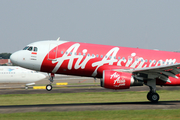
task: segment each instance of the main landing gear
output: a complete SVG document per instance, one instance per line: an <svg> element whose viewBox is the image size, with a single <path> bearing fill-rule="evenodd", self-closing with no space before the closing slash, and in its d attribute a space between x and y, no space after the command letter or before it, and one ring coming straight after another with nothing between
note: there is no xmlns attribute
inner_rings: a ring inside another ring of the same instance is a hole
<svg viewBox="0 0 180 120"><path fill-rule="evenodd" d="M52 84L54 80L53 81L54 75L54 73L51 73L49 76L49 80L50 82L47 86L46 84L46 89L47 91L51 91L52 89L52 85L50 84Z"/></svg>
<svg viewBox="0 0 180 120"><path fill-rule="evenodd" d="M151 80L147 81L147 84L145 85L149 86L150 90L147 95L147 99L153 103L157 103L160 97L159 96L156 92L156 80Z"/></svg>

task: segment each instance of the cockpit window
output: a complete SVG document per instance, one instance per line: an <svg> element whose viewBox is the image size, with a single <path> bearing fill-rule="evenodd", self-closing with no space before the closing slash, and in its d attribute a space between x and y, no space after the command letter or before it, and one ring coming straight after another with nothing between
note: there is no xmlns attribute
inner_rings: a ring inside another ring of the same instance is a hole
<svg viewBox="0 0 180 120"><path fill-rule="evenodd" d="M22 49L25 50L37 52L38 50L38 48L36 47L31 46L27 46L24 48Z"/></svg>
<svg viewBox="0 0 180 120"><path fill-rule="evenodd" d="M33 47L30 47L26 50L32 51Z"/></svg>
<svg viewBox="0 0 180 120"><path fill-rule="evenodd" d="M37 46L36 48L35 46L33 51L37 52L38 50Z"/></svg>
<svg viewBox="0 0 180 120"><path fill-rule="evenodd" d="M23 50L27 50L29 47L30 46L25 46L27 47L23 48Z"/></svg>

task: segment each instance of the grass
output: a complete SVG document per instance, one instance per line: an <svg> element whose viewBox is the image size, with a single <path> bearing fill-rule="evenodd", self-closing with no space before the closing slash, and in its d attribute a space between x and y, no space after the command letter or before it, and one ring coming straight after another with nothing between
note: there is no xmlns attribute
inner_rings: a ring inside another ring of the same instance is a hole
<svg viewBox="0 0 180 120"><path fill-rule="evenodd" d="M120 110L102 111L80 111L62 112L38 112L20 113L2 114L0 114L0 119L3 120L34 120L32 119L39 120L80 120L179 120L180 118L180 109L177 109L173 110Z"/></svg>
<svg viewBox="0 0 180 120"><path fill-rule="evenodd" d="M165 110L125 110L91 111L78 111L58 112L54 111L50 112L34 112L20 113L0 114L0 120L30 120L34 119L43 120L60 120L58 119L65 120L112 120L110 119L116 120L120 120L118 119L125 120L179 120L180 118L180 109L172 109L174 110L167 109L169 110L163 109ZM0 95L0 106L7 105L27 105L48 104L57 104L90 103L97 103L120 102L128 102L147 101L146 97L147 93L147 91L133 91L127 92L116 91L112 92L97 92L93 93L88 92L78 93L63 93L41 94L12 94ZM157 91L161 97L160 101L171 101L180 100L180 90L173 91L161 90L162 91Z"/></svg>
<svg viewBox="0 0 180 120"><path fill-rule="evenodd" d="M77 103L98 103L117 102L134 102L147 101L146 94L147 96L147 91L137 91L123 92L115 91L113 92L94 92L96 93L91 92L73 93L62 93L42 94L12 94L0 95L0 104L1 106L6 105L27 105L46 104L58 104ZM162 90L160 91L156 91L159 93L160 97L160 101L167 101L172 100L172 101L176 100L180 100L180 94L179 96L180 90L172 91Z"/></svg>

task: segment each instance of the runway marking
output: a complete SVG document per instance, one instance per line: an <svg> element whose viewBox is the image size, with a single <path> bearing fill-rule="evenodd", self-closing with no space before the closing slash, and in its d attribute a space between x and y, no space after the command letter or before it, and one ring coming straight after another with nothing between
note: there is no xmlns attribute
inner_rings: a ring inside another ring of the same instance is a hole
<svg viewBox="0 0 180 120"><path fill-rule="evenodd" d="M33 89L46 89L46 86L33 86Z"/></svg>
<svg viewBox="0 0 180 120"><path fill-rule="evenodd" d="M68 85L68 83L66 82L62 83L56 83L56 85Z"/></svg>

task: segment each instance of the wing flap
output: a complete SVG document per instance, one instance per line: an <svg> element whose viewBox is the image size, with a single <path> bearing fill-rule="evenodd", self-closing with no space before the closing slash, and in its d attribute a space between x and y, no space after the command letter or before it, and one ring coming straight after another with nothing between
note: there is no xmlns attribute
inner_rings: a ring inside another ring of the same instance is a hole
<svg viewBox="0 0 180 120"><path fill-rule="evenodd" d="M176 75L169 71L165 72L166 71L160 71L160 73L167 75L165 76L170 76L174 78L175 78L179 79L178 78Z"/></svg>

